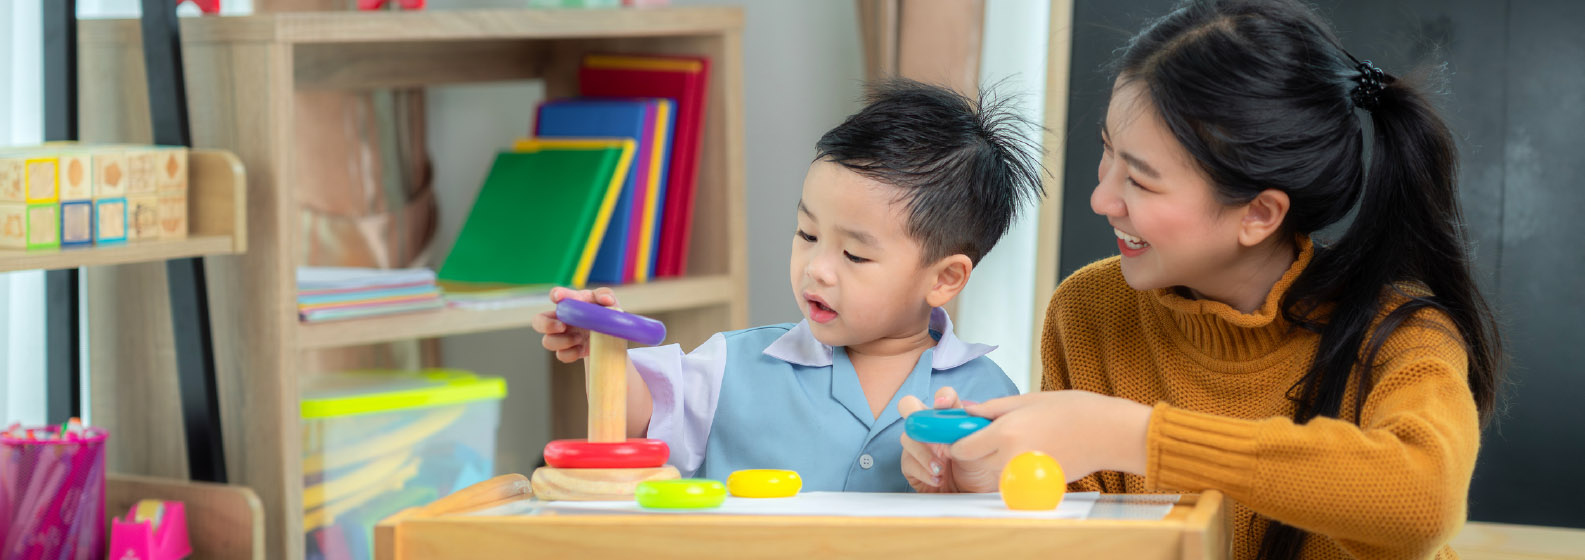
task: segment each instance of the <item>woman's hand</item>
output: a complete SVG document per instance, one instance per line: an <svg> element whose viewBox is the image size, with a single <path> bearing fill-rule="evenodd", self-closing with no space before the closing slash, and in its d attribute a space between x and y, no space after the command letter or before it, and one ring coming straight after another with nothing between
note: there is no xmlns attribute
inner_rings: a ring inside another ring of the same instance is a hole
<svg viewBox="0 0 1585 560"><path fill-rule="evenodd" d="M535 316L531 326L534 330L543 334L542 344L545 349L555 352L557 359L564 363L571 363L588 355L588 330L570 326L558 320L554 309ZM600 288L593 290L575 290L558 287L552 289L549 295L552 303L558 303L566 298L593 303L611 308L619 308L613 291L609 288Z"/></svg>
<svg viewBox="0 0 1585 560"><path fill-rule="evenodd" d="M919 493L972 492L990 491L996 489L999 468L993 473L977 463L961 463L953 461L946 445L921 443L908 437L906 431L900 438L903 448L902 471L912 488ZM969 403L960 401L954 389L950 387L943 387L934 396L933 409L957 408ZM927 408L920 400L912 396L905 396L898 404L900 414L905 418L910 414Z"/></svg>
<svg viewBox="0 0 1585 560"><path fill-rule="evenodd" d="M1041 451L1058 460L1069 482L1102 470L1119 471L1143 475L1146 469L1146 432L1153 407L1125 399L1083 391L1067 390L1033 393L1001 398L966 407L969 414L993 419L990 425L954 443L949 450L955 465L975 465L978 469L993 471L989 484L973 491L994 491L1002 467L1015 456L1026 451Z"/></svg>

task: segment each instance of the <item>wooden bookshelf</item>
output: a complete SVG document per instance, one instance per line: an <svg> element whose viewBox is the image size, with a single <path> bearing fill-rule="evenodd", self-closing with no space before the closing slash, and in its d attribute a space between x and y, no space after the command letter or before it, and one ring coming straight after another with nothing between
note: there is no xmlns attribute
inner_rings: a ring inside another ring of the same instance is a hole
<svg viewBox="0 0 1585 560"><path fill-rule="evenodd" d="M554 307L547 302L543 304L534 304L487 310L448 309L351 320L301 324L298 330L302 348L329 348L361 345L410 339L431 338L508 329L527 328L531 325L533 317ZM646 284L614 287L623 310L641 314L658 314L678 312L711 305L729 305L740 296L734 293L731 276L720 275L656 281Z"/></svg>
<svg viewBox="0 0 1585 560"><path fill-rule="evenodd" d="M295 273L301 248L299 206L292 182L298 162L294 117L295 92L520 80L542 80L549 98L575 95L578 62L585 53L606 52L704 55L712 59L687 277L617 288L626 309L657 315L668 324L668 341L690 346L721 330L747 326L742 79L742 10L737 7L669 7L648 9L445 11L355 13L313 12L231 17L182 18L181 27L194 146L234 151L249 169L247 254L208 262L210 299L229 480L257 491L265 509L267 557L294 559L304 556L299 396L305 350L526 327L543 306L484 311L456 310L308 325L297 322ZM136 21L89 20L79 25L82 134L86 140L147 141L149 129L139 26ZM175 445L158 440L155 424L129 411L145 412L146 404L98 388L101 362L122 369L168 367L169 356L161 356L158 324L121 336L111 356L95 355L95 419L126 409L112 470L174 477L157 466L181 459ZM161 272L127 268L109 285L133 314L152 301L142 294L163 288ZM552 382L557 398L552 420L559 436L582 425L565 419L582 413L582 381L559 370Z"/></svg>
<svg viewBox="0 0 1585 560"><path fill-rule="evenodd" d="M245 178L242 166L236 156L220 150L195 150L189 153L189 235L183 239L160 240L38 251L0 249L0 273L27 270L50 270L154 262L183 258L241 253L246 250Z"/></svg>

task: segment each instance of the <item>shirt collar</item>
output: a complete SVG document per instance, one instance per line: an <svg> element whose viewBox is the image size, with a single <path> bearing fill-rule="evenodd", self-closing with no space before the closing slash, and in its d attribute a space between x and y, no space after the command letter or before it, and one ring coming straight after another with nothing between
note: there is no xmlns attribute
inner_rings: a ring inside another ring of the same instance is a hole
<svg viewBox="0 0 1585 560"><path fill-rule="evenodd" d="M955 368L995 350L997 346L965 342L955 336L950 318L943 308L934 308L930 316L929 329L939 334L932 356L932 370L945 370ZM833 362L833 348L818 341L809 329L808 322L804 319L765 349L764 354L791 363L808 367L830 367Z"/></svg>

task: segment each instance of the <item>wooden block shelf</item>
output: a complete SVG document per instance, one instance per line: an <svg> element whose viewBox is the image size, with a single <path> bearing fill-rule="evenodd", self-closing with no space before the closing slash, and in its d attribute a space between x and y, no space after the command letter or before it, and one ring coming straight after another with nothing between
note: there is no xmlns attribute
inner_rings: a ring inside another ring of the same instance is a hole
<svg viewBox="0 0 1585 560"><path fill-rule="evenodd" d="M0 250L0 272L61 269L161 261L180 258L243 253L246 249L245 178L242 165L235 155L220 150L194 150L189 154L191 171L188 210L190 229L186 238L140 242L129 242L98 246L40 251Z"/></svg>
<svg viewBox="0 0 1585 560"><path fill-rule="evenodd" d="M524 80L541 80L550 99L577 95L577 69L585 53L697 54L711 58L687 277L616 288L624 308L661 317L668 323L669 342L696 345L716 331L747 327L747 269L742 78L742 8L729 6L630 9L276 13L242 17L181 18L183 56L194 146L233 151L248 168L246 255L208 261L210 300L229 481L255 489L265 509L267 557L296 559L304 556L299 388L307 350L526 327L547 305L485 311L455 310L305 325L297 318L295 276L303 246L295 179L306 157L293 119L299 92ZM148 109L139 23L128 20L86 20L78 26L82 137L90 141L149 141ZM578 376L559 370L552 377L552 427L559 438L582 430L583 388ZM151 355L162 329L155 326L119 335L113 354L93 357L96 363L165 365L170 358ZM142 427L128 426L117 439L140 450L121 462L139 466L172 463L160 441L132 441ZM161 272L131 271L132 281L106 282L123 301L138 301ZM94 399L95 410L142 409L147 405L118 390ZM202 242L215 230L195 219L190 242ZM518 110L532 112L530 99Z"/></svg>
<svg viewBox="0 0 1585 560"><path fill-rule="evenodd" d="M429 338L530 327L534 316L554 308L549 303L488 310L448 309L352 320L301 324L298 330L302 348L327 348L362 345L399 340ZM649 283L614 288L624 310L641 314L667 313L712 305L730 305L736 298L730 276L721 275L656 281Z"/></svg>

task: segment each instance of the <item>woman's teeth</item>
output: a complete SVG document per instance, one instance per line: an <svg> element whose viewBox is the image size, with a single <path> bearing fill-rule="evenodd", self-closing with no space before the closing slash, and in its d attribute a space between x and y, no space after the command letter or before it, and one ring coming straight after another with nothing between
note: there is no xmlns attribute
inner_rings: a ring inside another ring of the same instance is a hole
<svg viewBox="0 0 1585 560"><path fill-rule="evenodd" d="M1122 240L1132 249L1141 249L1151 246L1142 239L1128 234L1114 227L1114 233L1118 238Z"/></svg>

